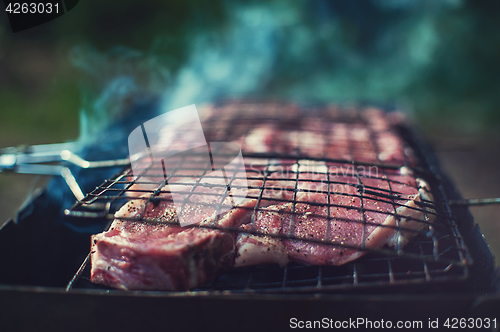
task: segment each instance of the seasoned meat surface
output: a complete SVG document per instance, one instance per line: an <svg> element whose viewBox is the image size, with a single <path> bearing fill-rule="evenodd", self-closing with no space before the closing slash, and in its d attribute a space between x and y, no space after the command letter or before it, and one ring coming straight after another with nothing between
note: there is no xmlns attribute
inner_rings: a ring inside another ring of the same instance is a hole
<svg viewBox="0 0 500 332"><path fill-rule="evenodd" d="M377 249L387 244L403 246L422 229L426 227L433 219L433 211L429 209L430 214L425 214L415 205L423 200L432 201L432 197L425 182L412 176L392 172L380 178L358 178L350 176L330 175L330 182L338 182L330 185L330 195L328 200L328 184L323 184L313 190L309 187L304 191L299 192L295 199L297 203L282 203L265 208L258 212L252 225L264 234L282 235L282 237L242 234L237 239L237 251L236 266L242 266L266 263L277 263L282 266L291 261L315 265L342 265L367 253L354 248L365 248ZM320 244L317 242L287 239L286 235L302 239L332 242L338 246ZM357 181L362 181L363 198L360 197ZM413 219L398 218L393 215L410 217ZM383 193L387 198L381 198L377 193ZM242 225L242 229L250 229L249 225ZM316 174L315 179L321 178L321 174ZM405 231L397 230L404 227ZM390 199L391 192L394 198Z"/></svg>
<svg viewBox="0 0 500 332"><path fill-rule="evenodd" d="M171 202L163 202L157 205L137 200L133 200L125 205L117 214L121 217L139 217L157 219L158 223L147 223L115 219L108 231L92 236L92 257L91 280L96 283L123 289L141 289L182 290L189 289L210 281L213 277L232 264L234 249L234 237L231 233L215 230L183 227L167 224L169 222L176 222L176 211Z"/></svg>
<svg viewBox="0 0 500 332"><path fill-rule="evenodd" d="M133 199L123 206L115 215L115 219L108 231L92 236L92 257L91 278L93 282L117 288L130 289L184 290L202 285L233 265L235 250L236 234L216 229L193 227L180 227L177 223L177 212L167 186L155 200L148 200L146 196ZM242 224L250 222L253 209L258 201L257 197L263 182L256 176L254 180L249 181L249 197L242 201L238 206L220 215L216 214L220 199L220 195L214 195L210 188L201 186L196 188L192 197L182 210L185 218L195 219L197 225L209 227L215 223L220 228L231 228L236 229ZM284 197L283 191L270 189L264 191L259 202L261 206L269 205ZM236 195L239 189L231 189ZM229 197L225 197L224 202L228 203ZM233 185L237 187L238 181L234 181ZM140 190L140 185L136 185L136 190ZM177 186L174 190L183 190Z"/></svg>
<svg viewBox="0 0 500 332"><path fill-rule="evenodd" d="M163 172L147 170L142 178L127 189L129 200L117 213L108 231L92 236L91 280L96 283L123 289L185 290L202 286L231 267L273 263L283 266L291 262L315 265L341 265L356 259L365 254L364 248L378 249L386 245L401 248L414 236L434 221L434 210L421 204L433 200L428 184L413 175L411 168L416 165L415 156L398 135L393 125L401 119L373 109L362 112L355 111L343 113L334 108L325 110L326 120L317 116L300 118L298 106L287 106L288 112L279 111L285 106L265 105L259 108L236 104L230 107L212 107L202 118L207 141L230 141L239 144L245 158L245 172L230 173L225 187L195 185L198 174L193 175L192 167L179 167L175 159L165 162ZM177 192L191 192L182 210L182 217L193 222L191 226L181 228L171 193ZM177 180L159 186L171 172L175 172ZM245 198L231 208L236 197ZM218 214L220 207L229 207L228 211ZM234 109L240 109L242 113L236 114Z"/></svg>

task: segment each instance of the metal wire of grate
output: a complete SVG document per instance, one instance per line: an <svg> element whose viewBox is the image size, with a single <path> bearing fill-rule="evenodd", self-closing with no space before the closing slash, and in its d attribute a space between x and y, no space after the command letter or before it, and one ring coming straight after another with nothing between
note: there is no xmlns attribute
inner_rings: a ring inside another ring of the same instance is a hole
<svg viewBox="0 0 500 332"><path fill-rule="evenodd" d="M284 267L273 265L256 266L233 269L202 289L217 291L222 290L272 292L311 292L377 286L417 284L466 278L471 261L448 204L442 185L427 164L414 142L408 141L401 149L408 152L390 160L382 160L384 139L380 138L387 130L395 132L395 128L379 130L366 121L362 113L323 109L309 110L308 117L303 119L301 112L282 116L284 105L266 105L265 116L235 116L236 110L248 109L246 114L255 114L255 105L230 104L219 109L216 117L205 119L204 128L207 141L231 141L240 144L246 163L239 168L226 169L224 185L212 185L220 190L215 193L199 192L203 185L199 180L212 170L210 164L196 162L196 152L178 154L167 167L152 164L139 174L132 174L131 168L126 168L116 176L106 181L66 211L67 215L89 218L114 219L114 212L124 203L133 199L148 204L156 204L160 201L173 202L168 190L173 190L172 179L178 186L192 189L177 192L188 195L184 204L191 202L191 198L202 197L205 201L197 200L197 204L218 211L227 205L227 199L244 198L246 203L238 207L251 211L250 227L244 228L222 223L223 213L209 223L186 226L213 229L329 247L340 252L361 251L369 254L361 258L340 266L313 266L291 263ZM272 211L271 205L287 206L280 211L289 222L288 231L267 232L258 226L259 217ZM433 200L413 200L414 194L420 189L417 182L401 176L401 166L410 169L431 184ZM296 230L304 215L304 207L313 207L306 217L325 222L325 231L321 236L309 236ZM381 248L366 245L367 239L374 229L386 229L395 233L396 242L393 247L385 246ZM275 136L286 134L286 145L274 144L273 149L261 151L255 147L263 142L249 139L258 128L268 128L269 140L274 143L284 139ZM340 225L361 229L361 241L344 241L335 238L335 226ZM91 287L85 280L89 270L90 253L68 285L68 289L75 287ZM161 218L150 218L141 214L140 218L119 218L148 223L167 222ZM240 184L242 167L245 171L248 184L248 194L244 196L237 193L244 187ZM394 218L395 224L379 222L390 217ZM94 205L102 206L100 210L88 208ZM413 238L405 245L408 234ZM281 191L279 197L275 193L277 187ZM186 158L191 160L186 166Z"/></svg>

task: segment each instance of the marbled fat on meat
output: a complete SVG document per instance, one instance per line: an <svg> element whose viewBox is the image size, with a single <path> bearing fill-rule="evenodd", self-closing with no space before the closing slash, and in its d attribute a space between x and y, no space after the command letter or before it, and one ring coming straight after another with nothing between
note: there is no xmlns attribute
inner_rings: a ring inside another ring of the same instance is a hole
<svg viewBox="0 0 500 332"><path fill-rule="evenodd" d="M433 200L428 184L423 179L416 179L406 167L396 170L386 169L384 173L355 175L351 161L397 165L414 164L414 157L394 131L388 116L376 110L366 112L352 115L352 119L363 118L365 122L331 122L312 117L303 120L297 128L282 126L278 121L264 122L246 128L241 124L233 127L233 141L241 146L244 154L265 153L304 157L298 163L293 159L281 159L245 158L248 191L244 200L236 207L216 216L217 205L231 205L230 195L220 202L220 196L210 194L214 190L201 186L196 188L193 195L182 211L183 217L205 226L217 225L220 229L193 227L180 227L170 191L191 189L172 183L162 188L159 198L151 200L151 190L139 181L130 187L127 195L132 199L118 211L109 230L91 237L91 280L96 283L121 289L164 290L184 290L202 286L231 267L273 263L283 266L291 261L315 265L342 265L365 254L361 247L376 249L385 245L402 247L416 234L433 221L433 210L427 207L427 215L419 202ZM243 181L237 175L228 192L235 197L241 196ZM204 120L219 116L234 117L232 112L218 114L217 108L211 108L211 113ZM193 172L182 168L175 171L178 176L187 176ZM175 159L164 164L167 170L176 169ZM259 114L283 114L278 110L261 110ZM152 182L162 182L164 176L151 175ZM306 241L311 239L318 241L330 241L338 246ZM207 133L210 137L225 138L223 134ZM392 201L387 196L390 192L398 194ZM223 228L238 229L242 232L223 231ZM307 158L325 159L329 162L312 161ZM195 178L188 178L177 182L194 182ZM242 130L243 136L234 135L234 130ZM286 239L290 235L303 240ZM330 160L346 160L343 163ZM145 177L158 171L150 171Z"/></svg>
<svg viewBox="0 0 500 332"><path fill-rule="evenodd" d="M231 266L234 252L234 237L231 233L208 229L183 227L166 223L176 222L176 211L171 202L164 201L156 205L140 200L133 200L128 203L120 210L108 231L92 236L92 255L91 280L96 283L117 288L130 289L186 290L208 282L221 272ZM122 220L118 217L138 217L155 220L159 223L148 223Z"/></svg>
<svg viewBox="0 0 500 332"><path fill-rule="evenodd" d="M177 214L169 190L183 190L182 186L177 185L164 188L156 204L147 200L148 197L135 198L123 206L115 215L115 219L108 231L92 236L91 259L91 282L113 287L130 290L138 289L179 290L191 289L209 282L216 276L233 265L235 250L236 234L216 229L208 229L196 227L181 227L177 225ZM196 188L193 195L182 211L185 218L196 219L196 223L206 226L216 222L219 227L237 229L241 224L250 222L251 214L256 204L262 181L254 174L254 180L249 180L249 197L239 204L238 208L231 209L217 217L215 213L221 196L212 195L212 189L200 186ZM275 203L276 198L283 199L282 191L265 190L260 201L261 207ZM231 193L238 195L238 180L234 180ZM229 204L230 197L226 197L223 204ZM135 185L135 190L140 190L140 185Z"/></svg>
<svg viewBox="0 0 500 332"><path fill-rule="evenodd" d="M367 253L356 248L378 249L387 244L403 246L415 235L434 219L433 209L427 209L429 213L424 214L424 209L416 204L422 200L433 201L427 183L410 175L392 171L385 176L378 178L367 177L361 178L364 186L363 203L360 198L356 185L358 181L357 177L342 175L330 175L329 180L338 184L330 184L330 198L328 202L328 184L315 182L315 187L308 185L306 179L321 179L327 175L308 173L299 173L299 179L303 176L302 188L307 190L298 192L294 211L292 203L281 203L263 209L257 213L253 225L260 233L296 237L306 241L259 235L240 234L237 239L237 251L236 266L242 266L269 263L276 263L282 266L291 261L314 265L341 265L358 258ZM398 194L393 203L390 199L380 199L376 193L389 195L391 191ZM307 241L312 240L331 242L336 246ZM395 218L394 214L413 218ZM364 221L360 210L361 206L364 210ZM242 225L242 229L252 229L247 225ZM398 228L406 229L398 232Z"/></svg>

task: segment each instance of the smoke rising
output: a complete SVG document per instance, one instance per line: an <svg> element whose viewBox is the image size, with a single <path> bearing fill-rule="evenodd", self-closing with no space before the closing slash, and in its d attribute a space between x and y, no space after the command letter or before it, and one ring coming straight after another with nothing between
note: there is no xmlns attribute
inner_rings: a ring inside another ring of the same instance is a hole
<svg viewBox="0 0 500 332"><path fill-rule="evenodd" d="M223 99L246 98L261 98L284 99L298 102L343 103L355 101L367 101L400 105L418 117L440 114L448 116L481 94L490 94L487 83L476 93L479 72L467 71L469 53L467 43L461 43L462 38L470 38L472 33L466 30L477 19L467 12L467 3L459 0L440 1L425 0L421 1L282 1L223 2L226 15L225 22L216 27L193 23L185 50L163 48L163 53L132 50L124 48L101 54L94 50L82 52L80 47L73 54L73 62L93 79L94 83L87 86L82 114L82 136L93 136L92 130L105 127L109 121L126 115L132 103L156 96L161 100L160 113L194 103L198 105ZM455 114L448 119L455 121L464 118L469 126L484 120L490 106L484 103L477 105L471 122L470 112ZM167 62L162 58L179 54L179 61Z"/></svg>

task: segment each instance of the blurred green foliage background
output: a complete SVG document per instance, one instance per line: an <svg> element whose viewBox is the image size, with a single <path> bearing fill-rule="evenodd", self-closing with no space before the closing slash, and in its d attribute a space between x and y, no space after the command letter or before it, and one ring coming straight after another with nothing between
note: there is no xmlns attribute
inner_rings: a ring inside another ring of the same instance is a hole
<svg viewBox="0 0 500 332"><path fill-rule="evenodd" d="M263 61L269 68L258 89L250 88L237 96L256 95L311 101L339 101L364 100L395 103L410 111L429 130L446 126L456 130L473 131L494 130L500 121L498 106L500 99L500 29L500 4L495 1L431 1L247 1L241 2L219 1L101 1L82 0L73 10L54 21L16 34L11 33L4 13L0 34L0 129L2 146L24 143L55 142L78 138L78 113L83 104L80 89L84 80L99 93L105 79L98 74L89 80L90 70L77 70L70 60L71 49L79 45L86 45L106 56L115 46L123 46L156 60L157 68L163 72L165 87L174 84L177 71L188 65L193 53L206 50L198 44L201 36L208 40L205 47L220 52L229 51L233 42L251 47L253 34L267 29L271 39L265 46L273 50L256 56L269 57ZM248 31L235 35L247 40L235 40L231 33L243 24ZM256 17L255 22L250 24L239 18L249 12ZM245 56L245 47L237 51Z"/></svg>

